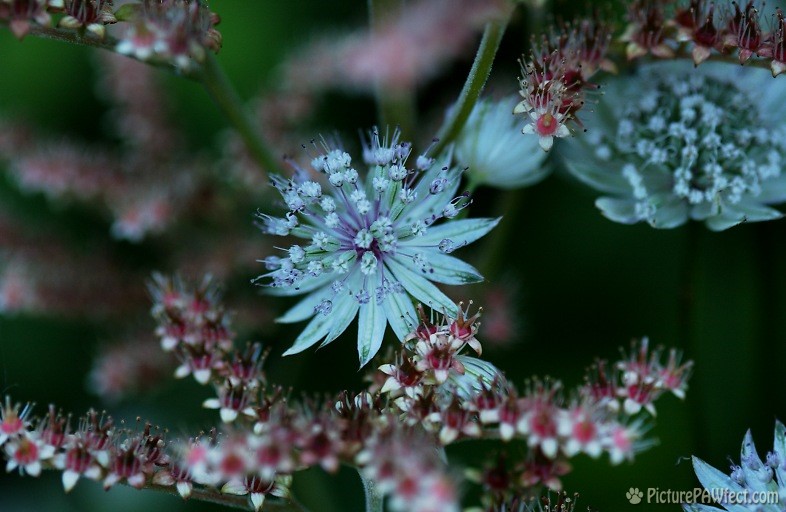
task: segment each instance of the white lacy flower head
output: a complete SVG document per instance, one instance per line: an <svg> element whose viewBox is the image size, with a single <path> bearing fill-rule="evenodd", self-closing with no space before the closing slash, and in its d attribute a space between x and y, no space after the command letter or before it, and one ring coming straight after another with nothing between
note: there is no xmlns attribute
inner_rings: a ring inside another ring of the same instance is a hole
<svg viewBox="0 0 786 512"><path fill-rule="evenodd" d="M587 184L610 195L597 199L596 204L605 216L617 222L629 224L644 221L657 228L674 228L691 220L704 221L711 230L723 230L743 222L761 221L781 218L781 213L768 205L786 201L786 175L783 171L786 137L782 121L786 113L786 81L773 79L766 70L708 63L696 69L688 63L662 63L649 66L636 75L616 78L610 83L595 115L588 117L588 132L582 141L564 148L564 154L572 173Z"/></svg>
<svg viewBox="0 0 786 512"><path fill-rule="evenodd" d="M479 101L474 108L456 143L455 158L460 165L466 166L469 179L476 184L483 184L504 189L510 189L532 185L545 178L550 169L543 164L548 153L539 150L539 139L532 137L521 137L520 119L511 113L517 101L511 97L497 102L490 100Z"/></svg>
<svg viewBox="0 0 786 512"><path fill-rule="evenodd" d="M434 282L457 285L481 281L478 271L449 253L482 237L498 223L499 219L454 219L469 202L467 194L457 195L462 171L450 166L450 153L437 161L425 156L418 156L415 169L405 167L412 145L398 140L398 132L382 141L375 129L364 146L363 158L369 170L363 177L353 166L352 158L344 151L326 144L324 153L313 159L311 167L325 178L313 181L302 168L291 180L273 177L273 184L281 194L289 210L283 218L261 215L266 233L282 236L292 235L306 240L303 245L292 245L283 257L270 257L265 260L269 272L259 277L273 295L309 295L277 320L287 323L312 319L285 355L301 352L321 341L324 346L333 341L358 317L358 351L362 367L378 352L388 323L400 340L410 333L417 317L413 299L438 310L457 314L457 305L435 286Z"/></svg>

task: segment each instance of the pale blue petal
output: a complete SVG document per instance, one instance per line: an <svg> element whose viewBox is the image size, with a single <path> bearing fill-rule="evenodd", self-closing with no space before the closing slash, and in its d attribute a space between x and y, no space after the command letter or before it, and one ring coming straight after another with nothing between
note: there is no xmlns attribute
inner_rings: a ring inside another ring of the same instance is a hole
<svg viewBox="0 0 786 512"><path fill-rule="evenodd" d="M429 266L423 273L423 277L429 280L445 284L456 285L460 285L472 283L482 282L483 278L474 267L455 257L432 250L425 255ZM399 251L398 255L407 256L414 256L408 251Z"/></svg>
<svg viewBox="0 0 786 512"><path fill-rule="evenodd" d="M697 477L704 488L711 492L713 489L717 489L716 493L721 493L726 489L734 493L739 493L744 492L744 488L735 482L727 475L721 472L695 456L692 459L693 467ZM737 505L730 505L728 504L724 507L730 512L748 512L747 508Z"/></svg>
<svg viewBox="0 0 786 512"><path fill-rule="evenodd" d="M326 284L333 282L336 278L332 272L328 272L316 277L308 276L301 281L297 286L287 287L266 287L265 292L270 295L275 296L290 296L302 294L312 291Z"/></svg>
<svg viewBox="0 0 786 512"><path fill-rule="evenodd" d="M399 340L403 341L405 337L413 331L417 322L417 313L410 297L407 293L389 293L385 298L384 306L386 311L386 315L393 330Z"/></svg>
<svg viewBox="0 0 786 512"><path fill-rule="evenodd" d="M310 294L290 309L275 321L279 323L293 323L302 321L314 315L316 307L325 299L329 299L332 295L332 291L329 285Z"/></svg>
<svg viewBox="0 0 786 512"><path fill-rule="evenodd" d="M450 372L447 383L454 389L457 394L466 400L470 400L478 393L484 389L490 388L494 382L500 383L504 382L501 371L491 363L474 357L461 355L456 358L464 367L465 371L462 375L455 372Z"/></svg>
<svg viewBox="0 0 786 512"><path fill-rule="evenodd" d="M457 305L434 285L426 279L416 274L408 269L394 258L389 258L385 261L390 270L407 292L425 305L440 311L444 310L449 314L456 314L458 310Z"/></svg>
<svg viewBox="0 0 786 512"><path fill-rule="evenodd" d="M618 199L607 197L602 197L597 199L595 203L596 207L600 209L603 215L613 221L626 224L633 224L643 219L636 213L635 201L626 199Z"/></svg>
<svg viewBox="0 0 786 512"><path fill-rule="evenodd" d="M365 366L376 354L381 346L387 324L387 319L384 308L377 304L373 292L372 299L366 304L360 306L358 330L358 351L361 367Z"/></svg>
<svg viewBox="0 0 786 512"><path fill-rule="evenodd" d="M720 509L706 505L702 504L696 504L693 503L689 504L683 504L682 506L684 512L722 512L723 509Z"/></svg>
<svg viewBox="0 0 786 512"><path fill-rule="evenodd" d="M440 217L446 204L456 197L461 181L461 171L454 168L444 171L444 176L448 182L442 192L435 194L430 193L429 188L433 179L428 182L423 190L418 190L418 198L401 215L405 223L420 220L432 219L435 216Z"/></svg>
<svg viewBox="0 0 786 512"><path fill-rule="evenodd" d="M629 182L622 176L621 172L609 170L610 163L599 161L591 157L579 161L572 158L566 158L566 166L570 173L579 180L593 188L601 192L613 194L625 194L630 193L631 189Z"/></svg>
<svg viewBox="0 0 786 512"><path fill-rule="evenodd" d="M712 216L718 214L718 208L717 204L709 202L704 202L699 204L692 206L689 213L691 219L699 221L703 221Z"/></svg>
<svg viewBox="0 0 786 512"><path fill-rule="evenodd" d="M752 203L741 203L734 205L728 205L724 204L719 215L707 219L706 223L709 228L714 231L721 231L745 222L753 222L779 219L783 216L780 212L774 209L763 205Z"/></svg>
<svg viewBox="0 0 786 512"><path fill-rule="evenodd" d="M764 483L762 476L771 476L767 473L764 473L764 464L756 451L755 445L749 429L746 433L741 446L741 466L747 486L752 491L761 493L777 490L777 485L770 479L768 483ZM752 465L762 469L756 470L751 468Z"/></svg>
<svg viewBox="0 0 786 512"><path fill-rule="evenodd" d="M779 176L767 180L762 183L762 189L760 194L756 198L756 200L766 204L777 204L786 202L786 172L782 172Z"/></svg>
<svg viewBox="0 0 786 512"><path fill-rule="evenodd" d="M297 338L292 346L288 350L284 352L284 356L295 354L304 351L315 344L327 335L333 325L334 321L332 315L325 315L320 313L312 319L301 334Z"/></svg>
<svg viewBox="0 0 786 512"><path fill-rule="evenodd" d="M450 168L453 152L453 148L451 145L440 157L436 158L434 162L419 178L414 190L418 195L418 201L425 199L429 195L429 190L432 182L442 173L444 168Z"/></svg>
<svg viewBox="0 0 786 512"><path fill-rule="evenodd" d="M505 380L501 370L491 363L485 360L470 356L460 355L456 358L465 366L465 375L471 376L475 382L482 380L485 385L488 386L495 382L500 384L504 384Z"/></svg>
<svg viewBox="0 0 786 512"><path fill-rule="evenodd" d="M782 485L786 485L786 465L783 464L786 462L786 426L778 420L776 420L774 438L773 450L778 454L781 463L775 468L777 479Z"/></svg>
<svg viewBox="0 0 786 512"><path fill-rule="evenodd" d="M673 196L669 196L666 202L658 206L655 212L654 217L651 222L652 227L663 229L671 229L679 226L685 223L688 219L688 206L686 202L680 198Z"/></svg>
<svg viewBox="0 0 786 512"><path fill-rule="evenodd" d="M328 315L333 318L333 326L320 346L321 347L325 346L333 341L345 331L357 315L359 307L359 303L351 293L342 293L335 301L332 312Z"/></svg>
<svg viewBox="0 0 786 512"><path fill-rule="evenodd" d="M488 233L499 223L502 217L495 218L476 218L470 219L452 220L436 226L429 228L424 236L411 238L400 242L398 246L405 247L432 246L437 246L442 240L449 239L456 245L464 245L472 243Z"/></svg>

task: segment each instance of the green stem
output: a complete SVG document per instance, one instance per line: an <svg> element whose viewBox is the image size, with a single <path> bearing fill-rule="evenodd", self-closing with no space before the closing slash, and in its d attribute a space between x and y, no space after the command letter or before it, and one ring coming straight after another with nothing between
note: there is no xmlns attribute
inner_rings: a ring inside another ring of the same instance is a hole
<svg viewBox="0 0 786 512"><path fill-rule="evenodd" d="M228 78L212 53L208 53L200 69L194 73L201 82L218 107L241 137L255 161L267 172L280 172L279 159L273 156L272 152L265 143L264 139L255 124L251 121L241 100Z"/></svg>
<svg viewBox="0 0 786 512"><path fill-rule="evenodd" d="M208 51L205 60L196 70L183 72L165 60L153 60L139 61L149 65L165 69L187 78L201 82L222 112L241 137L255 161L268 172L280 172L279 160L267 146L259 130L251 121L238 95L212 53ZM41 38L63 42L80 46L101 49L114 52L118 43L118 39L108 36L102 39L82 34L74 30L30 24L28 35ZM6 21L0 20L0 26L8 25ZM136 60L134 56L127 56Z"/></svg>
<svg viewBox="0 0 786 512"><path fill-rule="evenodd" d="M384 512L384 501L382 495L380 494L375 482L371 479L366 478L363 474L359 472L363 484L365 495L365 501L366 505L365 510L367 512Z"/></svg>
<svg viewBox="0 0 786 512"><path fill-rule="evenodd" d="M375 98L377 106L378 119L381 126L398 126L405 137L412 138L417 124L417 112L414 91L410 88L403 90L397 89L393 90L378 82L375 86ZM376 35L397 8L401 8L401 0L368 0L369 18L372 36Z"/></svg>
<svg viewBox="0 0 786 512"><path fill-rule="evenodd" d="M486 24L480 45L468 76L457 101L451 112L437 134L438 141L433 148L433 154L437 155L445 149L450 143L454 141L464 126L483 89L492 69L493 62L509 21L512 11L508 11L501 18L491 21Z"/></svg>

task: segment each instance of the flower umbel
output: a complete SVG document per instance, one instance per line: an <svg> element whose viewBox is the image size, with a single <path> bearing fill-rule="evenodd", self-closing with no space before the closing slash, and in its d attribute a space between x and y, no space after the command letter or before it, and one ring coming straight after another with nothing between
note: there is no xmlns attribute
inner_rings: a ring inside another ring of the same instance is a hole
<svg viewBox="0 0 786 512"><path fill-rule="evenodd" d="M606 90L607 111L595 117L615 123L591 128L584 152L578 147L569 156L569 168L579 179L613 196L599 198L595 203L610 220L628 224L644 221L657 228L674 228L690 219L702 221L712 230L723 230L743 222L770 220L781 217L780 212L765 205L786 201L786 176L781 172L784 150L784 132L779 126L782 115L783 89L762 70L746 69L744 74L706 64L694 71L687 65L660 64L650 68L636 78L612 82ZM754 102L754 95L763 95L767 95Z"/></svg>
<svg viewBox="0 0 786 512"><path fill-rule="evenodd" d="M369 170L364 178L353 167L350 155L325 143L325 152L312 160L313 169L324 176L324 180L311 180L304 169L298 168L292 180L274 176L272 182L281 194L290 211L282 218L259 214L266 233L281 236L292 235L309 241L303 245L291 245L285 257L268 257L265 262L269 272L257 278L258 282L267 284L274 295L310 294L277 321L288 323L313 318L285 355L301 352L322 340L323 346L335 340L358 315L358 351L362 367L378 352L388 322L400 340L408 334L416 320L413 298L436 309L457 313L456 305L432 283L456 284L479 282L483 279L475 268L449 254L458 248L473 242L490 231L500 220L488 218L453 220L470 202L467 194L457 195L462 170L450 167L450 154L437 161L424 155L417 158L415 170L405 167L412 145L399 141L398 130L382 140L375 129L364 146L363 159ZM323 193L323 184L329 188L330 193ZM442 225L433 225L444 218Z"/></svg>

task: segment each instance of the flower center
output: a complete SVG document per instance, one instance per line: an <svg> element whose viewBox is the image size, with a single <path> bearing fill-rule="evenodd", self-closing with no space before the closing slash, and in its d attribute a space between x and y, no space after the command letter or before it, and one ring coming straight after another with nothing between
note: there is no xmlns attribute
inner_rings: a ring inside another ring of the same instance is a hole
<svg viewBox="0 0 786 512"><path fill-rule="evenodd" d="M538 134L542 136L554 135L559 126L559 125L555 117L550 113L545 113L539 117L536 123L537 127Z"/></svg>

